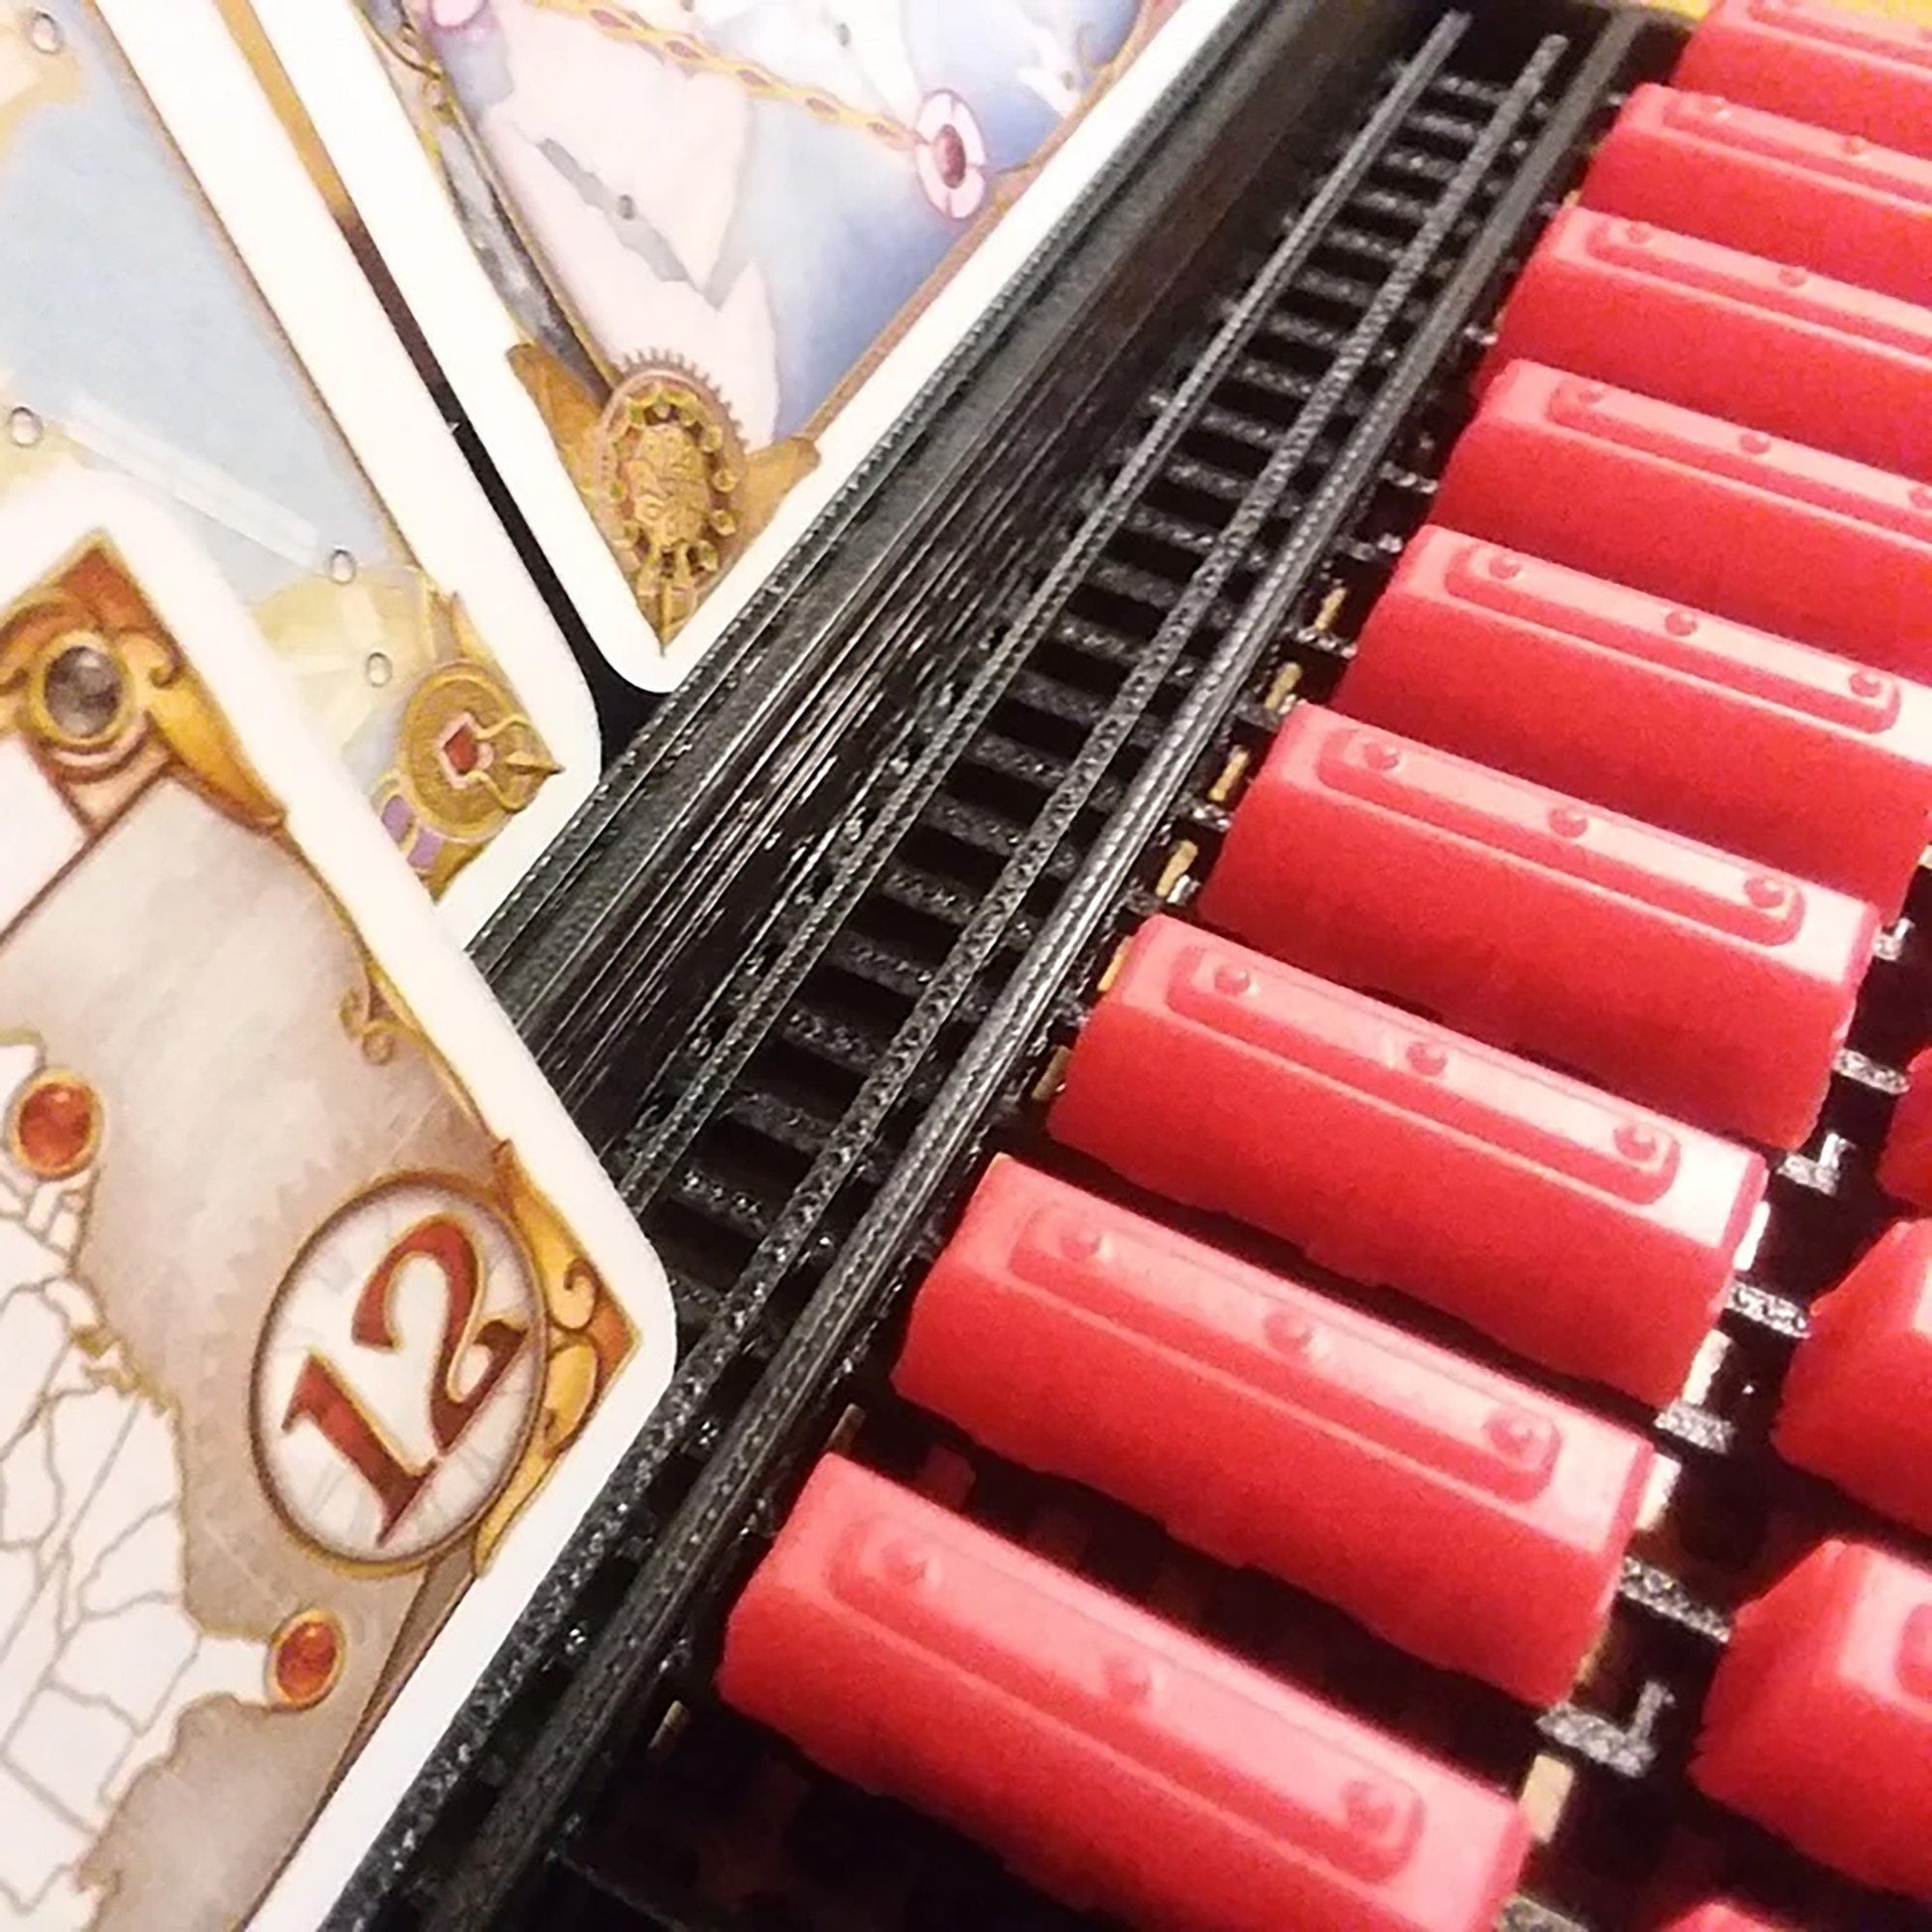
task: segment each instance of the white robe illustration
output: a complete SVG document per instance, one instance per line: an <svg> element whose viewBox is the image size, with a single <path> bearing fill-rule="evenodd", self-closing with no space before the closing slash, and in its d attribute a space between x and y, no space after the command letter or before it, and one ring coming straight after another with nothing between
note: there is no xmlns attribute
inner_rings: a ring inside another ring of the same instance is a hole
<svg viewBox="0 0 1932 1932"><path fill-rule="evenodd" d="M80 1869L137 1777L172 1753L182 1714L210 1697L269 1703L266 1644L202 1628L186 1605L180 1455L174 1415L141 1386L100 1324L100 1309L74 1271L93 1170L57 1181L40 1181L0 1150L0 1926L62 1932L91 1923L99 1902ZM0 1118L42 1066L42 1050L33 1040L0 1038Z"/></svg>
<svg viewBox="0 0 1932 1932"><path fill-rule="evenodd" d="M750 447L770 442L778 405L776 348L762 276L755 262L721 274L725 239L736 210L751 105L738 81L716 73L686 71L645 48L613 40L582 20L518 0L491 0L462 25L439 33L438 50L459 75L488 63L489 80L462 89L491 165L580 325L606 362L616 367L671 355L688 362L723 395ZM709 11L660 4L637 9L651 23L702 33ZM664 167L666 153L691 157L688 167Z"/></svg>

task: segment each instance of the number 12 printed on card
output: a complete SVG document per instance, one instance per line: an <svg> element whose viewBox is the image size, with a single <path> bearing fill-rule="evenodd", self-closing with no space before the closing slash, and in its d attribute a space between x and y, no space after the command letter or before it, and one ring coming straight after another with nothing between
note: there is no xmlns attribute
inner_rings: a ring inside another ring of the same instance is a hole
<svg viewBox="0 0 1932 1932"><path fill-rule="evenodd" d="M122 480L65 458L0 495L0 1928L138 1928L311 1923L327 1909L665 1384L673 1326L662 1269L484 990L337 767L310 744L247 607L167 510Z"/></svg>

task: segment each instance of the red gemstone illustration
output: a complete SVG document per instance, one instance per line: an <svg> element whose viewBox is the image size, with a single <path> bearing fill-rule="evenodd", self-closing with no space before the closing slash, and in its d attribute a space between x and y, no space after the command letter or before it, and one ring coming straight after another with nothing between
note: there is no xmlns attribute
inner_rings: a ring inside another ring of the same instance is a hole
<svg viewBox="0 0 1932 1932"><path fill-rule="evenodd" d="M284 1624L271 1641L268 1667L272 1688L278 1702L291 1709L307 1709L323 1700L340 1679L347 1641L339 1620L328 1610L316 1609L301 1612Z"/></svg>
<svg viewBox="0 0 1932 1932"><path fill-rule="evenodd" d="M18 1163L40 1178L50 1180L69 1177L88 1163L97 1145L101 1113L97 1096L88 1084L69 1073L46 1072L32 1081L17 1100L10 1125L11 1150Z"/></svg>
<svg viewBox="0 0 1932 1932"><path fill-rule="evenodd" d="M948 188L956 188L964 179L968 165L964 141L954 126L943 126L933 138L934 159L941 179Z"/></svg>
<svg viewBox="0 0 1932 1932"><path fill-rule="evenodd" d="M472 774L484 760L485 747L473 718L466 714L454 721L442 740L440 749L445 762L454 778L459 780Z"/></svg>
<svg viewBox="0 0 1932 1932"><path fill-rule="evenodd" d="M919 184L931 205L955 220L966 220L982 207L989 193L988 150L985 137L967 101L949 89L938 89L922 101L913 126L913 163Z"/></svg>

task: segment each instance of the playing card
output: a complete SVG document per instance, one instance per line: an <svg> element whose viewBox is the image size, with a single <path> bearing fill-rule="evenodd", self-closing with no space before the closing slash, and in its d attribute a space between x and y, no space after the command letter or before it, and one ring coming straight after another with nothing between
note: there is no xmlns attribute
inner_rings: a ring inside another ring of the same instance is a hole
<svg viewBox="0 0 1932 1932"><path fill-rule="evenodd" d="M313 1924L333 1899L667 1382L675 1330L663 1270L494 1004L338 766L309 735L251 612L194 518L73 454L46 460L0 495L0 1927L136 1929Z"/></svg>
<svg viewBox="0 0 1932 1932"><path fill-rule="evenodd" d="M198 5L0 0L0 499L69 462L121 477L178 515L241 601L299 690L307 711L459 931L467 934L522 874L593 783L601 762L596 718L582 674L245 62L213 12Z"/></svg>
<svg viewBox="0 0 1932 1932"><path fill-rule="evenodd" d="M390 273L596 640L617 670L643 686L675 682L839 488L1230 8L1230 0L249 0Z"/></svg>

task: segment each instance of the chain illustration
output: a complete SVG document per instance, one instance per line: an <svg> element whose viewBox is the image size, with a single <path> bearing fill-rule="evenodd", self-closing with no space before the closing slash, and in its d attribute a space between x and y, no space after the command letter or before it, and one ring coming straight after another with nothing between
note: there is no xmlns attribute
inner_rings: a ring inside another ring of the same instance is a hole
<svg viewBox="0 0 1932 1932"><path fill-rule="evenodd" d="M685 30L656 27L610 0L530 0L534 7L584 20L615 40L646 48L661 60L690 73L712 73L730 78L753 97L797 104L822 123L861 131L895 149L911 150L919 145L918 134L893 116L854 107L819 88L796 85L755 61L714 50Z"/></svg>

